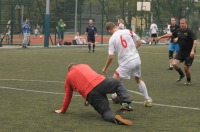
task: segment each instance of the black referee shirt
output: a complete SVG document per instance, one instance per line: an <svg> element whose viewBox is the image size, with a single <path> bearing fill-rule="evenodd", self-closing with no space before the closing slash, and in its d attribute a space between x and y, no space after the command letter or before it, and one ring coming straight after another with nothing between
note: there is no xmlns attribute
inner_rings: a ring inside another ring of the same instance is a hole
<svg viewBox="0 0 200 132"><path fill-rule="evenodd" d="M87 33L89 38L93 38L97 32L97 28L93 25L88 25L87 29L86 27L86 31Z"/></svg>
<svg viewBox="0 0 200 132"><path fill-rule="evenodd" d="M178 41L180 48L180 52L183 52L190 53L193 46L194 39L195 40L197 40L196 36L190 28L185 29L187 30L183 30L180 28L178 29L174 32L172 33L174 37L178 37Z"/></svg>
<svg viewBox="0 0 200 132"><path fill-rule="evenodd" d="M170 25L170 32L172 33L176 31L176 30L180 28L180 26L176 24L174 25ZM171 42L174 43L173 40L173 39L177 37L172 36L171 38Z"/></svg>

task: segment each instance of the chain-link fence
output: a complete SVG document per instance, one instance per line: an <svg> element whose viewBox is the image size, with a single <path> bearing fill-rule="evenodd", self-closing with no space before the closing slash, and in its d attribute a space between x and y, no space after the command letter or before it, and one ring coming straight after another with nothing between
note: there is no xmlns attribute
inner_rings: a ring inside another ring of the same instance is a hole
<svg viewBox="0 0 200 132"><path fill-rule="evenodd" d="M50 0L50 25L51 39L50 43L55 44L56 42L56 27L59 17L63 17L63 19L66 24L65 35L72 37L65 37L70 41L76 31L83 35L85 33L85 29L88 24L89 19L93 19L96 27L97 27L99 36L103 39L99 40L102 42L105 40L103 38L108 34L105 28L106 22L111 21L117 23L117 19L120 18L124 19L126 28L133 30L141 36L145 37L149 29L152 20L155 20L158 25L159 30L161 35L166 26L166 23L170 23L170 18L174 16L179 20L180 18L185 17L188 19L189 25L199 35L200 20L200 2L197 0L77 0L77 15L75 14L76 0ZM3 44L22 44L21 25L22 21L26 18L30 18L31 28L32 33L35 28L38 28L40 34L44 34L44 17L46 5L46 0L0 0L0 26L1 38L4 37ZM142 10L137 12L137 2L151 2L151 10L149 11ZM34 41L30 43L38 43ZM77 20L75 24L75 19Z"/></svg>

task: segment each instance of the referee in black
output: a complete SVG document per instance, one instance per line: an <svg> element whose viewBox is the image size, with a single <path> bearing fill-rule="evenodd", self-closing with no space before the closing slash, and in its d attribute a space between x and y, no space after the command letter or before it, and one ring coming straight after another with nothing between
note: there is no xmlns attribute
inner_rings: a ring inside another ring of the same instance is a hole
<svg viewBox="0 0 200 132"><path fill-rule="evenodd" d="M93 20L91 19L89 20L89 24L86 28L86 30L85 34L87 37L88 44L89 54L91 51L91 44L93 44L93 50L92 50L94 53L95 49L95 38L97 35L97 29L93 24Z"/></svg>
<svg viewBox="0 0 200 132"><path fill-rule="evenodd" d="M196 50L197 44L198 44L196 36L193 31L189 28L188 27L188 23L187 19L183 18L180 21L180 28L169 34L164 35L158 38L157 40L158 40L165 37L171 37L173 34L173 36L178 38L177 41L180 47L180 49L178 53L173 61L172 66L173 64L173 66L179 74L180 76L177 80L177 82L181 81L185 76L185 75L182 70L179 66L180 63L183 62L184 62L184 70L186 74L187 79L185 85L191 85L191 72L189 67L192 65L194 58L194 57Z"/></svg>

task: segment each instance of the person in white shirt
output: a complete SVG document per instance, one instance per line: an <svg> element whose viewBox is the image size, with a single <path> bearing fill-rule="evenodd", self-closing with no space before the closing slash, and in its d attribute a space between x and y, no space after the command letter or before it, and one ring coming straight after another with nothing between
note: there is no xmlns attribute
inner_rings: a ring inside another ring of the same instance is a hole
<svg viewBox="0 0 200 132"><path fill-rule="evenodd" d="M157 42L155 40L157 37L158 28L155 22L154 20L150 27L151 36L152 38L152 42L149 43L152 44L154 43L156 45Z"/></svg>
<svg viewBox="0 0 200 132"><path fill-rule="evenodd" d="M166 32L167 34L171 33L170 28L171 25L167 23Z"/></svg>
<svg viewBox="0 0 200 132"><path fill-rule="evenodd" d="M146 85L145 84L141 77L141 60L138 52L137 49L138 48L140 47L141 43L140 37L138 35L131 31L126 29L122 30L118 30L118 27L112 22L108 22L106 25L106 27L109 33L113 34L112 35L109 41L109 51L108 49L109 54L104 68L103 67L102 71L104 74L112 61L114 56L114 52L117 52L118 56L118 62L119 66L116 70L113 76L115 78L119 80L126 79L130 79L133 77L134 77L136 82L138 85L140 91L143 95L145 99L145 101L144 105L148 107L151 107L152 105L152 101L151 97L149 97Z"/></svg>
<svg viewBox="0 0 200 132"><path fill-rule="evenodd" d="M119 20L118 18L118 28L122 30L125 29L124 20L120 18Z"/></svg>
<svg viewBox="0 0 200 132"><path fill-rule="evenodd" d="M37 38L39 30L37 28L35 29L34 30L34 38Z"/></svg>
<svg viewBox="0 0 200 132"><path fill-rule="evenodd" d="M78 32L77 32L74 38L75 41L76 39L76 43L79 45L83 45L86 44L86 39L78 34L80 33Z"/></svg>

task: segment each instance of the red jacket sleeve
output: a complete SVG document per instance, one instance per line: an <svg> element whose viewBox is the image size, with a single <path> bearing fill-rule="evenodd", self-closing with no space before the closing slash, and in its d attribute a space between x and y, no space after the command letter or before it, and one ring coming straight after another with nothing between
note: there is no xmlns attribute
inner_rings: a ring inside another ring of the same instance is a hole
<svg viewBox="0 0 200 132"><path fill-rule="evenodd" d="M65 95L63 101L62 110L61 108L62 113L65 113L66 112L71 100L73 92L73 90L70 86L68 82L66 80L65 87Z"/></svg>

